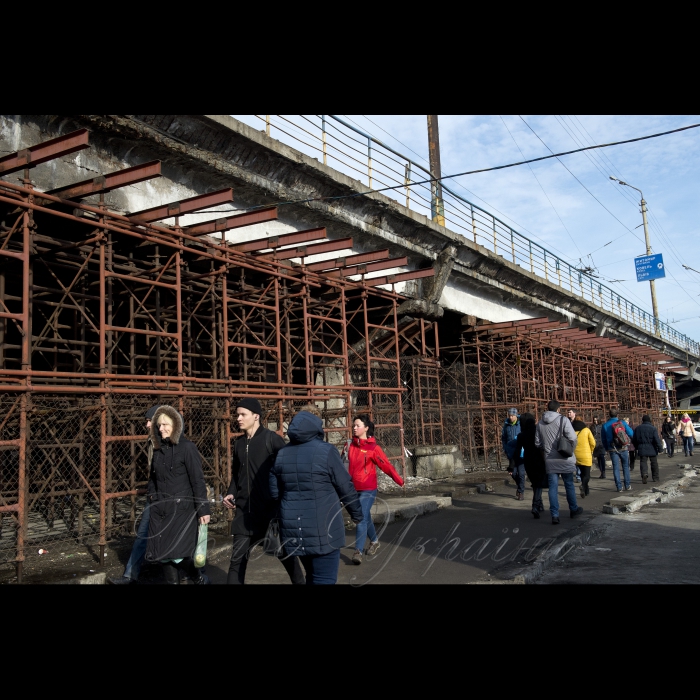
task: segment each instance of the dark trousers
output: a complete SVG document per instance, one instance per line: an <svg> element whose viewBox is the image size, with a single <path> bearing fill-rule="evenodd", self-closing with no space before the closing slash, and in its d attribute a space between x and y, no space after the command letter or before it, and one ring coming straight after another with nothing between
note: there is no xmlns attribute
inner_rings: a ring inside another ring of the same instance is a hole
<svg viewBox="0 0 700 700"><path fill-rule="evenodd" d="M629 450L629 468L631 472L634 468L635 463L637 454L636 451Z"/></svg>
<svg viewBox="0 0 700 700"><path fill-rule="evenodd" d="M672 456L674 455L675 445L675 438L671 438L665 437L667 438L664 438L666 444L667 452L668 456Z"/></svg>
<svg viewBox="0 0 700 700"><path fill-rule="evenodd" d="M251 546L263 541L267 537L265 533L250 536L237 534L233 536L233 549L227 579L227 584L244 584ZM287 557L280 551L277 555L288 574L293 584L302 584L306 582L302 568L297 557Z"/></svg>
<svg viewBox="0 0 700 700"><path fill-rule="evenodd" d="M606 462L605 457L605 453L604 453L597 456L598 465L599 471L600 469L601 474L605 474Z"/></svg>
<svg viewBox="0 0 700 700"><path fill-rule="evenodd" d="M657 455L647 457L646 455L640 455L640 468L641 476L644 477L648 476L647 463L647 459L650 460L652 476L653 480L658 480L659 478L658 459Z"/></svg>
<svg viewBox="0 0 700 700"><path fill-rule="evenodd" d="M591 472L591 466L576 465L580 469L581 475L581 486L583 489L585 494L589 496L589 484Z"/></svg>
<svg viewBox="0 0 700 700"><path fill-rule="evenodd" d="M334 550L333 552L323 555L314 556L306 555L299 557L306 572L306 585L336 585L340 559L340 550Z"/></svg>
<svg viewBox="0 0 700 700"><path fill-rule="evenodd" d="M544 507L542 497L543 488L533 486L533 490L532 511L544 511Z"/></svg>

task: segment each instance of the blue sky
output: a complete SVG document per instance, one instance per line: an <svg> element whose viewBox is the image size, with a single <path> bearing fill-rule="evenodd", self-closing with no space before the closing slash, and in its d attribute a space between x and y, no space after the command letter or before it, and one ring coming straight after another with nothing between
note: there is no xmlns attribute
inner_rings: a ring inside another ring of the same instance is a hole
<svg viewBox="0 0 700 700"><path fill-rule="evenodd" d="M636 283L633 257L646 253L638 193L607 179L612 174L642 190L649 209L650 237L653 253L663 253L667 277L655 283L660 317L695 340L700 340L700 273L684 270L683 263L700 271L700 198L700 128L654 139L561 158L573 174L554 159L531 165L462 177L452 181L451 188L573 264L593 267L603 282L646 310L651 311L649 283ZM498 165L548 154L547 146L555 152L642 136L700 122L700 115L661 116L531 115L439 115L442 170L446 174ZM427 163L428 153L426 115L338 115L418 162ZM259 129L265 125L252 115L232 115ZM293 145L293 140L272 128L272 136ZM290 127L281 117L272 116L273 124Z"/></svg>

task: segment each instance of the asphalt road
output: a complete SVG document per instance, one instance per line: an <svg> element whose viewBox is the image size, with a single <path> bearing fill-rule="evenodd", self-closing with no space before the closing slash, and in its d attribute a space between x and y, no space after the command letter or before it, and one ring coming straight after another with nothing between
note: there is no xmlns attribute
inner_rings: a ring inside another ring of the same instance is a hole
<svg viewBox="0 0 700 700"><path fill-rule="evenodd" d="M681 495L667 503L646 506L636 513L612 516L606 532L591 545L577 548L566 556L562 563L546 571L535 583L545 585L562 584L700 584L700 479L696 478Z"/></svg>

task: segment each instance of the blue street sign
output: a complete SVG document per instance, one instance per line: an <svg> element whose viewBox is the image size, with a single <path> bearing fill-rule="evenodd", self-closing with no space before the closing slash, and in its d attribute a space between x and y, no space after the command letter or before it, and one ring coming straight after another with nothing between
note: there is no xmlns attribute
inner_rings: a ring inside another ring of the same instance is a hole
<svg viewBox="0 0 700 700"><path fill-rule="evenodd" d="M665 277L665 269L662 254L655 254L636 257L635 262L636 273L638 282L649 281Z"/></svg>

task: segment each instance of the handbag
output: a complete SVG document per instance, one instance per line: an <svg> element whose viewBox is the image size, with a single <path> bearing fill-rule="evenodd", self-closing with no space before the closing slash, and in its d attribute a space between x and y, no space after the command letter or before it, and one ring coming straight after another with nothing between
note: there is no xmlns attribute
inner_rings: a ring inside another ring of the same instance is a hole
<svg viewBox="0 0 700 700"><path fill-rule="evenodd" d="M563 457L571 457L574 453L574 446L572 441L564 435L564 416L562 416L560 420L560 431L556 449Z"/></svg>
<svg viewBox="0 0 700 700"><path fill-rule="evenodd" d="M206 563L207 544L208 536L208 524L200 524L198 527L198 537L194 555L194 566L197 568L203 568Z"/></svg>
<svg viewBox="0 0 700 700"><path fill-rule="evenodd" d="M264 551L270 553L277 553L282 550L282 546L280 534L280 523L278 518L273 518L270 522L267 529L265 537L265 544Z"/></svg>

